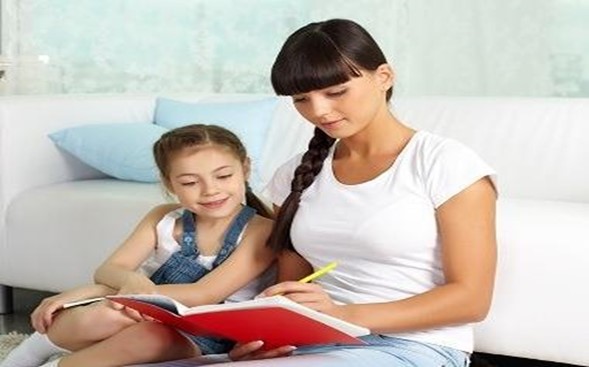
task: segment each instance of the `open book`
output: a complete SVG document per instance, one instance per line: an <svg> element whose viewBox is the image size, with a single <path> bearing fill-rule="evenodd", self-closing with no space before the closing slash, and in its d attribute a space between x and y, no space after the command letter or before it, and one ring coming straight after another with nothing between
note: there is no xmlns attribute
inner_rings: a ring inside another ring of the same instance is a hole
<svg viewBox="0 0 589 367"><path fill-rule="evenodd" d="M369 334L369 329L338 319L303 306L281 296L261 298L240 302L198 306L190 308L167 296L150 294L140 295L122 295L106 296L110 300L134 309L161 322L191 334L217 336L240 342L263 340L265 350L285 345L301 346L305 345L338 343L351 344L364 344L356 337Z"/></svg>

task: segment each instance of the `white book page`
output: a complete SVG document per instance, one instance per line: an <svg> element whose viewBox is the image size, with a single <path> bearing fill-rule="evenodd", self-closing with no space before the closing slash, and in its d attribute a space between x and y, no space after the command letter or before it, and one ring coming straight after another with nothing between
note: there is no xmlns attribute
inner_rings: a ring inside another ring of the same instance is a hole
<svg viewBox="0 0 589 367"><path fill-rule="evenodd" d="M87 305L96 302L101 301L105 299L105 297L95 297L93 298L84 299L80 300L66 303L61 307L64 309L72 308L73 307Z"/></svg>

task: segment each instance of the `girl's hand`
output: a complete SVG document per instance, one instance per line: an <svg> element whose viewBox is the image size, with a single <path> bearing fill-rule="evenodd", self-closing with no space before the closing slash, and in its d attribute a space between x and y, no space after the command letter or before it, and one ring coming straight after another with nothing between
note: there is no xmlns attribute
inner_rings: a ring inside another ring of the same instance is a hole
<svg viewBox="0 0 589 367"><path fill-rule="evenodd" d="M343 318L342 315L341 307L335 304L321 286L311 283L302 283L294 281L285 282L279 283L268 288L261 293L260 296L268 296L281 295L293 301L310 308L339 318Z"/></svg>
<svg viewBox="0 0 589 367"><path fill-rule="evenodd" d="M133 272L128 276L123 284L117 293L120 294L152 294L157 293L157 287L149 278L144 275L139 273Z"/></svg>
<svg viewBox="0 0 589 367"><path fill-rule="evenodd" d="M147 277L142 274L134 272L129 275L123 285L117 293L121 295L132 294L153 294L157 293L157 286ZM130 318L138 322L145 321L154 321L151 317L144 315L133 309L116 302L109 301L111 307L122 312Z"/></svg>
<svg viewBox="0 0 589 367"><path fill-rule="evenodd" d="M48 328L51 326L53 319L55 313L62 309L63 305L68 302L77 300L63 293L43 299L39 305L35 309L30 316L31 324L36 331L42 334L46 333Z"/></svg>
<svg viewBox="0 0 589 367"><path fill-rule="evenodd" d="M293 346L284 346L270 350L260 350L263 346L263 341L254 341L243 344L236 344L228 354L229 358L234 361L240 361L281 357L290 355L297 348Z"/></svg>
<svg viewBox="0 0 589 367"><path fill-rule="evenodd" d="M149 316L142 314L138 311L132 308L128 307L116 302L110 300L106 300L107 306L115 310L119 311L127 317L137 322L148 321L154 321L154 319Z"/></svg>
<svg viewBox="0 0 589 367"><path fill-rule="evenodd" d="M63 309L64 304L89 298L98 297L113 293L115 291L103 285L89 285L74 289L43 299L31 314L30 318L31 324L36 331L40 333L46 333L47 330L52 324L55 314Z"/></svg>

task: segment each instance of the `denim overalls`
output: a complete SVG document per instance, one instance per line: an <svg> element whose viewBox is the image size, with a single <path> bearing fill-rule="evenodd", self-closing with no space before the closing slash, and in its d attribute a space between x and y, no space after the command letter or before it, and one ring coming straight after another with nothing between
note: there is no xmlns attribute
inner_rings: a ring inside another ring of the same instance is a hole
<svg viewBox="0 0 589 367"><path fill-rule="evenodd" d="M198 263L197 259L200 253L196 241L196 227L193 213L186 209L182 215L183 230L182 241L180 245L181 249L172 254L168 260L159 268L156 270L150 278L155 284L168 284L193 283L221 264L232 253L236 246L240 235L246 225L256 212L252 207L244 206L232 222L225 234L222 246L215 259L210 270ZM201 350L203 354L209 354L224 353L228 351L232 348L234 343L230 340L213 337L206 337L184 334L192 340Z"/></svg>

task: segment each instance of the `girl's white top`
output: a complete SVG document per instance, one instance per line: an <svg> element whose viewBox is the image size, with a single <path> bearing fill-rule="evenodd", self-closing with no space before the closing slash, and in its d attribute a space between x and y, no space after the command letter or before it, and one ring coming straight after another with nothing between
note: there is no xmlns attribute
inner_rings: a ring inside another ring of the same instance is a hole
<svg viewBox="0 0 589 367"><path fill-rule="evenodd" d="M184 208L179 208L165 215L156 226L157 236L157 244L150 258L143 263L140 270L147 276L150 276L162 265L166 262L173 253L181 249L180 245L173 236L176 221L181 218ZM274 282L275 274L275 270L272 266L260 276L254 279L226 299L225 302L238 302L251 299L253 298ZM196 260L202 266L210 270L217 255L210 256L206 256L199 254ZM237 247L241 241L244 233L247 228L247 224L237 239Z"/></svg>

